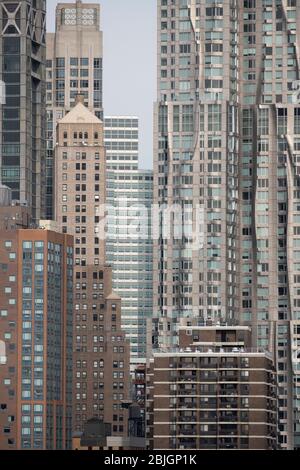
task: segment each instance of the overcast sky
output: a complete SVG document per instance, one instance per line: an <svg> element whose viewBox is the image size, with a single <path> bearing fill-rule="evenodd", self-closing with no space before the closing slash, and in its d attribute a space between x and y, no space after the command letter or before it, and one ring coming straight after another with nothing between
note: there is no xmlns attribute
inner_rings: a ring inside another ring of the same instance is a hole
<svg viewBox="0 0 300 470"><path fill-rule="evenodd" d="M101 28L104 34L104 109L105 115L137 115L140 119L140 168L151 168L153 148L152 139L153 106L156 96L156 0L94 0L95 3L101 3ZM56 0L47 0L48 31L54 31L55 23L55 5L60 2Z"/></svg>

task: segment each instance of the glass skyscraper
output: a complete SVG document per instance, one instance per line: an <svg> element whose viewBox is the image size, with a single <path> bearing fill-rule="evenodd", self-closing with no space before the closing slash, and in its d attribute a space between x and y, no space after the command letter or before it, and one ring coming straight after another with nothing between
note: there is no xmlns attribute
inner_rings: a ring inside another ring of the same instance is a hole
<svg viewBox="0 0 300 470"><path fill-rule="evenodd" d="M299 346L300 338L300 275L299 161L300 135L299 68L300 6L296 0L281 1L269 0L222 1L194 0L158 0L158 94L155 112L154 199L157 204L175 205L182 210L185 232L178 237L178 224L171 222L171 237L163 237L166 215L161 215L161 235L154 246L154 308L156 345L169 345L178 343L177 330L181 317L224 320L230 319L251 325L254 345L270 349L277 365L279 386L278 413L279 444L283 448L296 448L300 446L299 406L300 372ZM189 242L195 235L195 211L200 214L199 230L202 238L195 244Z"/></svg>
<svg viewBox="0 0 300 470"><path fill-rule="evenodd" d="M238 36L237 1L223 1L219 7L204 1L160 0L158 4L158 96L155 108L154 141L154 202L161 207L172 208L172 214L162 209L160 216L160 235L154 242L154 310L156 343L162 345L177 344L176 330L181 317L188 317L220 319L234 317L238 305L237 290L238 275L237 268L238 164ZM169 233L165 233L169 225Z"/></svg>
<svg viewBox="0 0 300 470"><path fill-rule="evenodd" d="M108 235L106 244L107 262L113 267L113 289L122 297L122 324L130 341L132 368L136 364L145 362L147 338L146 334L147 322L152 316L152 256L151 219L151 210L153 191L153 176L151 170L139 170L138 165L139 126L137 117L126 117L114 116L105 118L105 139L107 171Z"/></svg>
<svg viewBox="0 0 300 470"><path fill-rule="evenodd" d="M12 198L30 207L33 220L37 221L44 216L45 196L44 186L45 163L45 68L46 0L2 1L0 6L0 80L5 83L6 98L4 103L1 107L0 120L0 156L1 182L12 189Z"/></svg>

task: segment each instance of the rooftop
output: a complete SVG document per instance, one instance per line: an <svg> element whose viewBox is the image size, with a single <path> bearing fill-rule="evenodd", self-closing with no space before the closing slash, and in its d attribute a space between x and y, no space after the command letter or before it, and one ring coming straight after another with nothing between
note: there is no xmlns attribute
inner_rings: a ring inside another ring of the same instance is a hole
<svg viewBox="0 0 300 470"><path fill-rule="evenodd" d="M59 124L73 124L77 123L92 124L100 124L102 123L100 119L93 113L80 101L78 101L74 108L59 121Z"/></svg>

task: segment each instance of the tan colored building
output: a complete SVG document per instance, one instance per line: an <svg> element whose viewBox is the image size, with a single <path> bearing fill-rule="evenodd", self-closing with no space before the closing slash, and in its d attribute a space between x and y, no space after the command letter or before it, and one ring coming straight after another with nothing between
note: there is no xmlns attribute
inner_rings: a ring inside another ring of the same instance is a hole
<svg viewBox="0 0 300 470"><path fill-rule="evenodd" d="M77 104L59 123L57 127L56 162L56 220L61 226L63 231L73 232L75 239L75 266L83 266L88 265L99 266L105 258L105 232L100 233L101 221L105 214L106 186L105 182L106 174L105 149L103 143L103 123L83 105L83 97L79 95Z"/></svg>
<svg viewBox="0 0 300 470"><path fill-rule="evenodd" d="M63 231L75 236L75 269L73 349L73 432L83 431L84 423L93 417L112 425L112 435L127 436L127 412L122 406L122 401L129 398L129 345L121 328L121 299L112 290L112 275L111 268L105 264L105 243L103 231L100 227L104 217L106 165L103 138L103 123L84 106L82 98L78 97L76 106L57 125L57 141L55 158L56 164L56 220Z"/></svg>
<svg viewBox="0 0 300 470"><path fill-rule="evenodd" d="M0 365L0 450L38 449L71 449L72 374L73 260L73 236L46 230L20 228L20 213L24 212L25 221L27 214L27 208L17 207L1 208L1 215L10 213L9 227L0 225L0 341L5 344L6 361Z"/></svg>
<svg viewBox="0 0 300 470"><path fill-rule="evenodd" d="M174 349L158 350L154 352L148 373L147 392L147 434L149 447L155 449L201 450L244 449L270 450L276 448L277 427L276 414L276 377L271 354L261 350L251 348L251 332L249 327L221 325L216 326L203 324L202 326L179 326L179 347Z"/></svg>
<svg viewBox="0 0 300 470"><path fill-rule="evenodd" d="M46 164L47 168L46 185L47 196L46 201L46 219L54 219L54 156L56 137L56 127L58 120L65 116L75 104L76 96L80 93L84 95L85 103L99 118L103 119L103 35L100 29L100 3L89 3L78 1L71 3L58 3L56 7L56 17L55 32L49 32L46 36L46 68L47 90L46 96L47 110L47 155Z"/></svg>

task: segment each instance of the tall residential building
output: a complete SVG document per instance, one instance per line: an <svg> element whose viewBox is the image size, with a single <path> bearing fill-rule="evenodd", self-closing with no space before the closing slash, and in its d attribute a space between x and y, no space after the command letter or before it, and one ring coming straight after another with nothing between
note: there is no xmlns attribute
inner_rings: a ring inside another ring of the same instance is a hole
<svg viewBox="0 0 300 470"><path fill-rule="evenodd" d="M252 326L254 344L270 349L276 362L279 385L278 416L279 443L283 449L300 448L299 400L300 380L299 344L300 340L300 267L299 172L298 168L300 141L299 64L299 32L300 5L295 1L248 0L243 2L225 0L221 3L191 0L160 0L158 4L158 38L159 42L158 85L158 101L156 106L154 194L157 202L170 204L177 201L184 206L200 204L204 207L203 228L203 247L191 254L181 242L158 240L154 253L154 310L158 320L157 330L162 332L160 343L165 343L166 332L173 332L178 318L186 315L214 317L218 316L235 317L241 322Z"/></svg>
<svg viewBox="0 0 300 470"><path fill-rule="evenodd" d="M294 89L299 78L300 4L294 0L285 2L258 1L246 2L239 8L240 22L240 149L239 167L240 187L239 195L240 207L240 253L239 258L240 270L239 311L241 321L251 324L256 344L269 349L276 359L279 386L278 415L281 447L291 449L300 447L300 358L299 354L300 334L300 236L300 184L298 163L300 159L300 103Z"/></svg>
<svg viewBox="0 0 300 470"><path fill-rule="evenodd" d="M238 92L238 42L237 1L224 0L221 5L212 5L204 0L158 0L158 93L154 119L154 203L160 205L160 232L154 241L154 280L153 284L155 328L155 342L159 345L173 345L177 343L176 329L181 317L216 318L233 318L237 311L238 300L237 281L238 149L237 118Z"/></svg>
<svg viewBox="0 0 300 470"><path fill-rule="evenodd" d="M152 318L152 261L151 210L153 194L153 175L151 170L142 170L138 168L139 146L139 128L138 117L127 117L113 116L104 118L104 140L106 149L108 224L108 233L106 247L107 261L111 264L113 271L113 289L122 297L122 325L130 342L132 369L137 364L145 362L146 356L146 321Z"/></svg>
<svg viewBox="0 0 300 470"><path fill-rule="evenodd" d="M4 104L0 105L0 181L12 189L12 197L29 207L33 221L37 222L44 216L45 170L45 132L46 120L45 97L45 56L46 0L23 0L19 1L1 0L0 5L0 80L5 83L6 98Z"/></svg>
<svg viewBox="0 0 300 470"><path fill-rule="evenodd" d="M251 330L248 326L220 325L204 324L200 325L182 325L179 329L179 347L154 351L154 356L151 361L148 375L147 394L148 435L150 447L154 449L216 450L242 449L255 450L275 450L277 446L276 389L276 373L271 353L259 348L251 348Z"/></svg>
<svg viewBox="0 0 300 470"><path fill-rule="evenodd" d="M100 29L100 5L96 3L84 3L80 1L72 3L59 3L56 8L56 28L55 33L47 33L46 39L47 45L47 59L46 63L47 87L46 101L47 105L47 133L46 190L47 194L46 203L46 215L48 219L54 219L54 199L53 189L55 185L53 170L53 163L56 138L56 123L75 105L75 98L79 93L84 95L85 103L99 118L103 119L102 82L103 41Z"/></svg>
<svg viewBox="0 0 300 470"><path fill-rule="evenodd" d="M82 432L86 422L92 418L111 424L113 436L127 436L127 412L123 407L123 402L129 398L129 345L121 328L121 298L112 291L112 279L111 267L105 264L105 241L104 224L106 189L106 168L103 124L84 104L84 96L78 96L77 103L67 115L58 122L55 158L56 166L56 207L57 221L63 232L73 234L75 240L74 321L73 338L73 432Z"/></svg>
<svg viewBox="0 0 300 470"><path fill-rule="evenodd" d="M20 228L20 224L15 222L23 218L26 225L26 208L17 206L7 208L1 206L0 220L5 214L5 226L0 225L0 305L0 340L4 342L6 347L6 363L0 366L0 449L5 450L37 449L44 450L72 449L71 423L72 417L72 350L73 292L73 237L49 230Z"/></svg>

